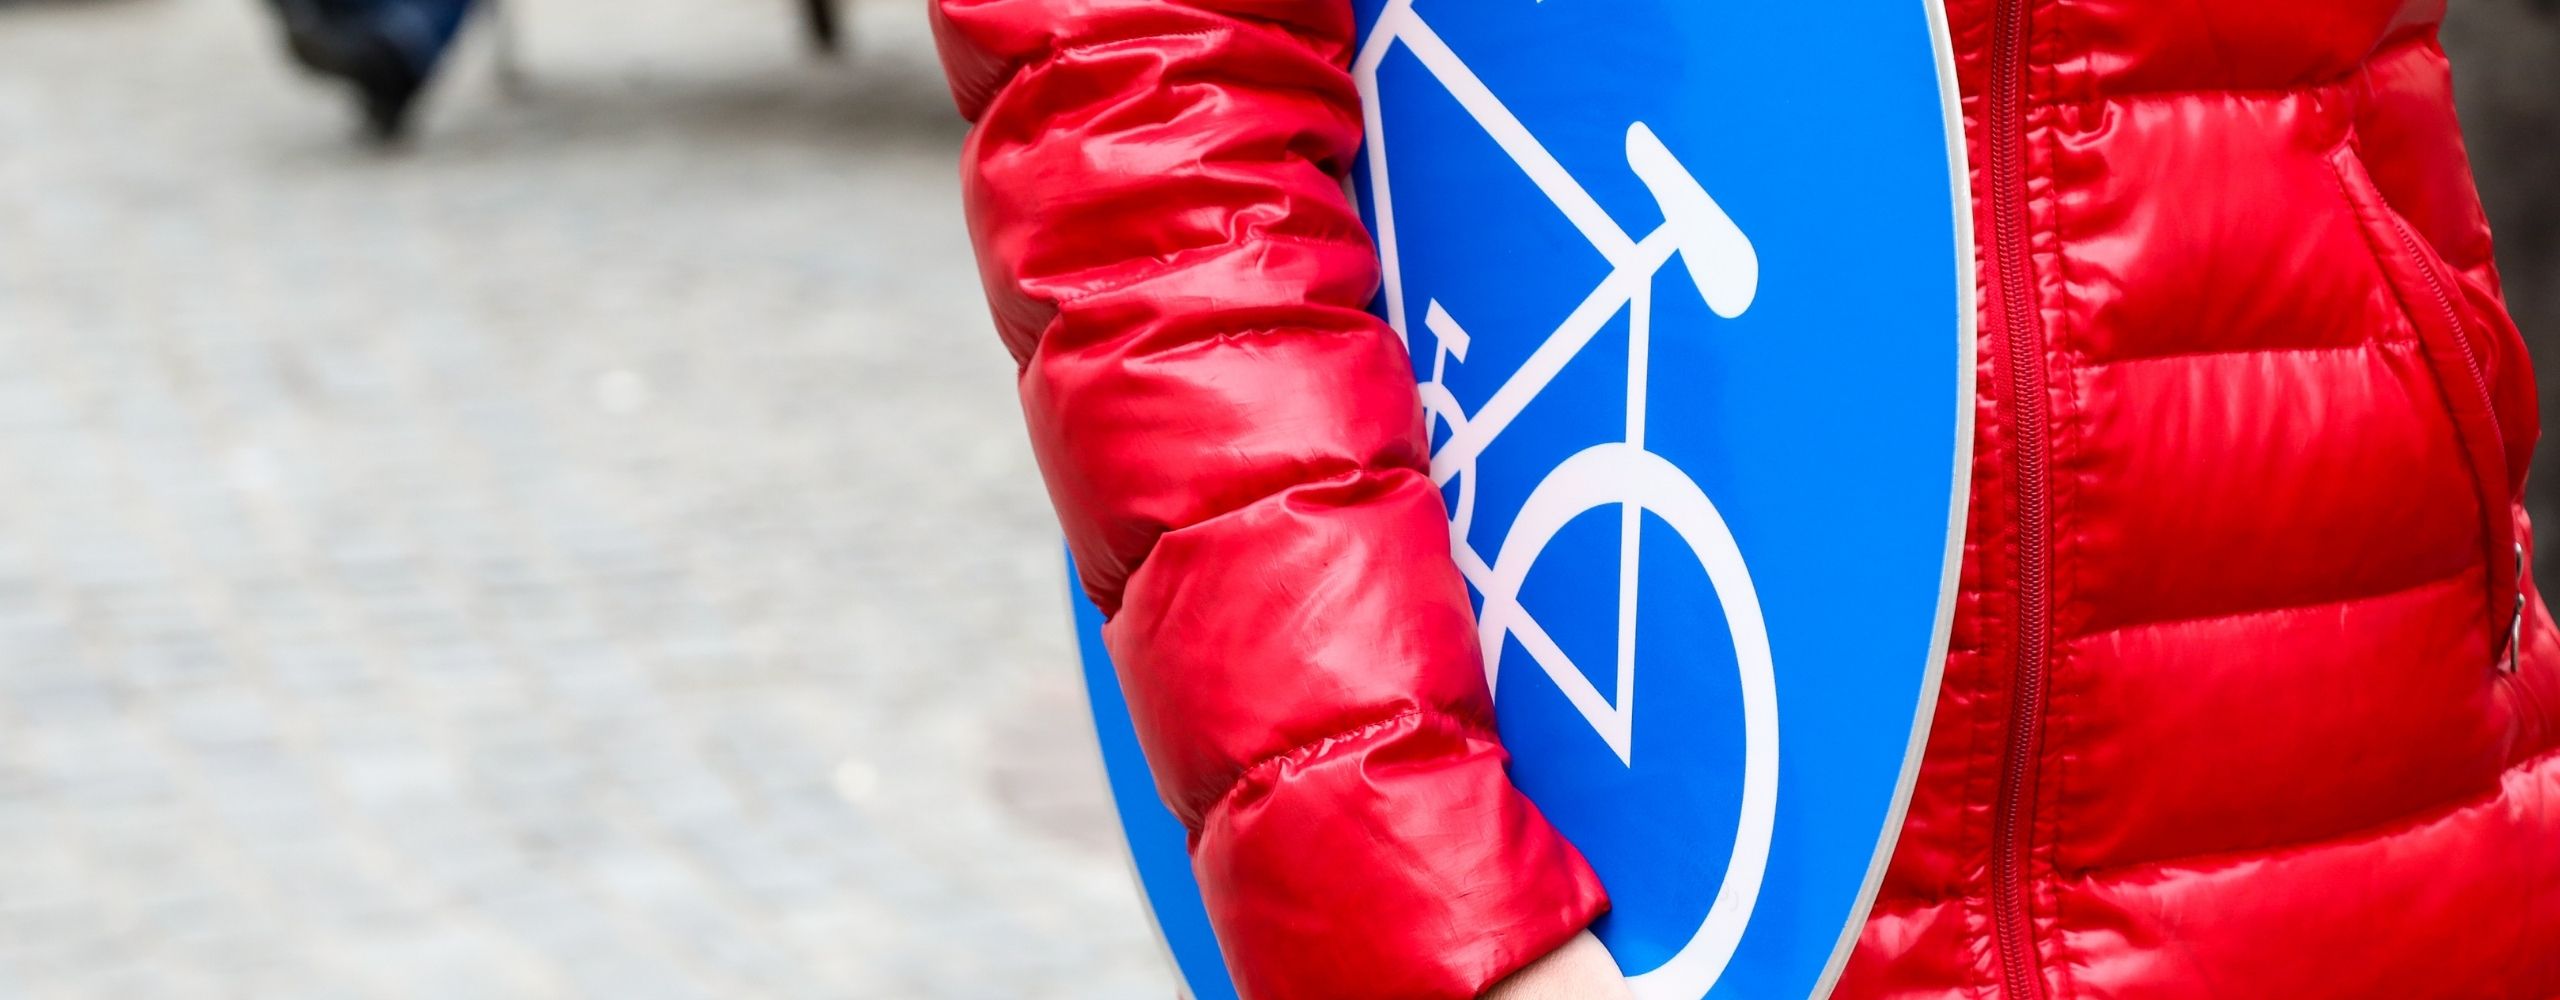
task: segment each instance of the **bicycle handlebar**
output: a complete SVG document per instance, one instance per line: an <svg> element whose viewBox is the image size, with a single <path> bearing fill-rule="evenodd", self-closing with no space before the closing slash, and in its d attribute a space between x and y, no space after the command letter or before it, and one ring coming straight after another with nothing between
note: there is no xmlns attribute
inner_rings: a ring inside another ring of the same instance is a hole
<svg viewBox="0 0 2560 1000"><path fill-rule="evenodd" d="M1721 318L1732 319L1747 311L1756 295L1759 268L1755 248L1733 220L1645 124L1637 121L1627 131L1626 152L1629 165L1657 202L1665 217L1664 228L1691 278L1709 308Z"/></svg>

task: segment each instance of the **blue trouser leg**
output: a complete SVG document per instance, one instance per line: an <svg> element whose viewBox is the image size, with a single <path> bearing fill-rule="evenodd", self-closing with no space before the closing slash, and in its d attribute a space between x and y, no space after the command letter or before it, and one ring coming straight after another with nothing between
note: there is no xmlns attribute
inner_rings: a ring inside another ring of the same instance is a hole
<svg viewBox="0 0 2560 1000"><path fill-rule="evenodd" d="M430 73L452 43L475 0L359 0L352 5L361 10L361 17L402 55L422 77Z"/></svg>

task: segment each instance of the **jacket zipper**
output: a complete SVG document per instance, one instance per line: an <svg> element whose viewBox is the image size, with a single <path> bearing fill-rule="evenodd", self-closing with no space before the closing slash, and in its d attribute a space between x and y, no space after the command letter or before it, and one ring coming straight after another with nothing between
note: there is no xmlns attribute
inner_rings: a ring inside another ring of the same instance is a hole
<svg viewBox="0 0 2560 1000"><path fill-rule="evenodd" d="M2387 217L2409 260L2414 262L2447 325L2475 392L2489 418L2493 452L2504 455L2503 430L2496 425L2494 400L2484 366L2441 275L2414 233L2396 212L2386 212ZM2515 585L2506 626L2491 635L2493 660L2503 645L2503 668L2510 674L2517 669L2517 649L2525 603L2522 585L2524 572L2522 543L2514 542ZM2497 518L2512 516L2496 502L2506 486L2503 480L2487 485L2481 497L2484 508L2484 530L2493 546L2498 534L2490 529ZM2495 576L2499 571L2495 557L2506 553L2493 553L2486 571L2491 574L2492 593L2496 595Z"/></svg>
<svg viewBox="0 0 2560 1000"><path fill-rule="evenodd" d="M2014 505L2017 530L2016 653L2005 753L1996 806L1992 864L1994 914L2006 996L2018 1000L2034 1000L2042 995L2025 871L2032 826L2033 784L2045 695L2045 662L2048 648L2049 548L2045 359L2029 287L2024 146L2027 0L2001 0L1994 14L1991 76L1987 93L1994 241L2008 370L2006 407L2015 455Z"/></svg>

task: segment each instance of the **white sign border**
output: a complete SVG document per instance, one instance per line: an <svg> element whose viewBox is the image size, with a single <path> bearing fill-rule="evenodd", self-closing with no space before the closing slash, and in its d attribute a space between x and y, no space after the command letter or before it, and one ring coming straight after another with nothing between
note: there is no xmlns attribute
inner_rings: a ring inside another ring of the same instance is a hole
<svg viewBox="0 0 2560 1000"><path fill-rule="evenodd" d="M1979 317L1977 295L1978 267L1968 150L1962 115L1962 92L1955 65L1951 28L1941 0L1919 0L1929 22L1936 63L1948 157L1957 267L1957 379L1954 463L1940 593L1924 681L1893 804L1850 917L1809 1000L1829 997L1836 987L1871 912L1906 820L1935 714L1951 637L1954 605L1960 586L1962 552L1968 519L1978 385Z"/></svg>

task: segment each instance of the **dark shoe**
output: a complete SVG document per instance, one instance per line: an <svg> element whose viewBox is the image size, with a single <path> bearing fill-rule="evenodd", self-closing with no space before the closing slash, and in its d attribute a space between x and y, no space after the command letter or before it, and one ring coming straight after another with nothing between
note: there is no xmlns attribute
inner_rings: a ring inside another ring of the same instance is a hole
<svg viewBox="0 0 2560 1000"><path fill-rule="evenodd" d="M397 141L404 133L408 114L426 81L402 60L392 60L385 71L352 77L360 93L367 130L375 140L387 143Z"/></svg>
<svg viewBox="0 0 2560 1000"><path fill-rule="evenodd" d="M274 0L284 23L289 50L297 62L314 72L347 80L356 90L368 131L377 141L395 141L403 132L408 114L425 82L425 75L392 42L338 5L321 0Z"/></svg>

